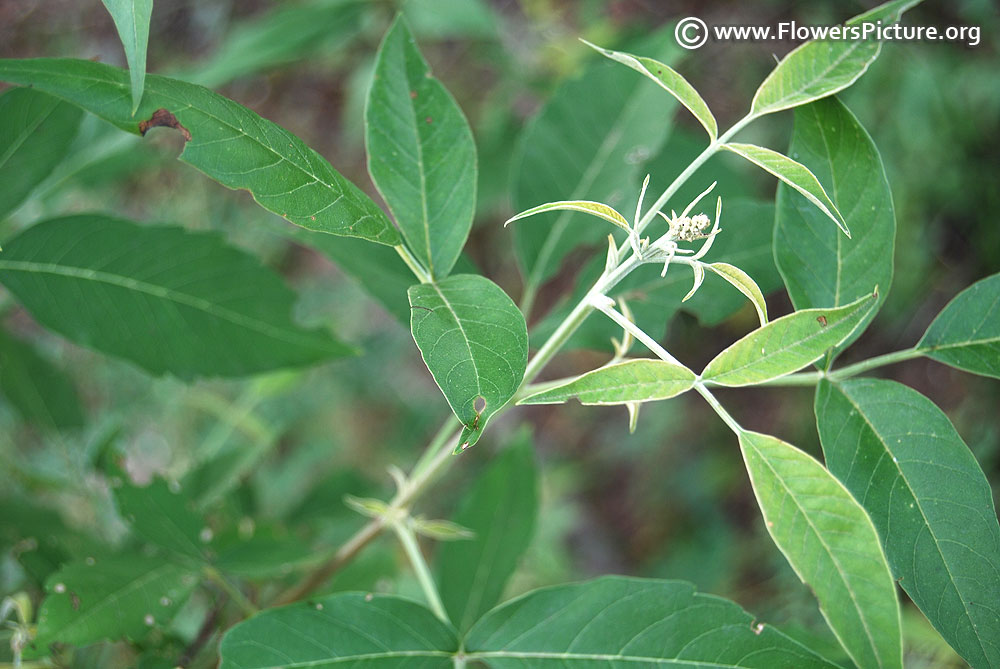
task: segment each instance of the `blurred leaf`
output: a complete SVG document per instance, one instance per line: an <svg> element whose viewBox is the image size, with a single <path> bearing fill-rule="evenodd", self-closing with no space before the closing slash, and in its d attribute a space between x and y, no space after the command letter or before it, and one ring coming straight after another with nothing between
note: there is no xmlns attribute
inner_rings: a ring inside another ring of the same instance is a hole
<svg viewBox="0 0 1000 669"><path fill-rule="evenodd" d="M6 398L18 411L24 419L40 427L64 429L83 426L84 417L77 392L71 379L27 344L12 337L0 329L0 388Z"/></svg>
<svg viewBox="0 0 1000 669"><path fill-rule="evenodd" d="M607 667L617 669L640 666L701 666L722 668L799 669L836 666L766 623L760 622L728 600L695 592L691 583L611 576L591 581L536 590L494 609L475 625L463 642L466 652L496 669L520 667Z"/></svg>
<svg viewBox="0 0 1000 669"><path fill-rule="evenodd" d="M34 188L45 179L65 156L77 132L82 114L79 109L41 92L28 88L16 88L0 94L0 183L4 184L0 192L0 220L16 209Z"/></svg>
<svg viewBox="0 0 1000 669"><path fill-rule="evenodd" d="M153 4L152 0L101 0L112 17L124 49L128 65L131 84L132 114L134 115L139 106L142 97L146 72L146 56L150 25L150 20Z"/></svg>
<svg viewBox="0 0 1000 669"><path fill-rule="evenodd" d="M979 281L965 289L950 302L933 321L917 345L929 357L959 369L973 373L1000 378L1000 274L996 274Z"/></svg>
<svg viewBox="0 0 1000 669"><path fill-rule="evenodd" d="M280 577L305 568L322 560L326 557L322 552L318 552L308 543L293 535L264 528L257 528L250 537L237 536L231 537L220 537L215 544L217 552L212 564L224 573L252 579L261 579L271 577Z"/></svg>
<svg viewBox="0 0 1000 669"><path fill-rule="evenodd" d="M829 626L856 664L863 667L902 667L900 612L893 580L872 521L850 494L819 462L793 446L769 435L743 431L739 440L753 488L769 533L801 580L810 587Z"/></svg>
<svg viewBox="0 0 1000 669"><path fill-rule="evenodd" d="M706 264L709 269L732 285L751 301L757 313L761 326L766 325L768 321L766 304L763 293L757 284L746 272L735 266L727 263L719 262Z"/></svg>
<svg viewBox="0 0 1000 669"><path fill-rule="evenodd" d="M131 484L123 472L118 472L112 485L114 497L120 513L135 533L147 541L198 562L206 561L205 551L209 547L212 537L211 533L201 534L206 527L204 519L196 512L187 496L180 494L180 486L173 488L163 478L155 478L149 485L142 487Z"/></svg>
<svg viewBox="0 0 1000 669"><path fill-rule="evenodd" d="M751 105L751 114L758 116L798 106L838 92L854 83L878 56L883 43L873 39L863 40L815 40L805 43L784 57L758 88ZM846 25L853 26L880 21L885 24L895 23L906 10L918 4L922 0L894 0L849 20Z"/></svg>
<svg viewBox="0 0 1000 669"><path fill-rule="evenodd" d="M403 4L402 12L415 34L424 37L438 39L496 39L498 35L497 30L498 18L489 3L482 0L408 0Z"/></svg>
<svg viewBox="0 0 1000 669"><path fill-rule="evenodd" d="M773 150L749 144L725 143L723 147L745 158L773 175L796 190L837 224L849 238L850 232L842 216L817 179L805 166Z"/></svg>
<svg viewBox="0 0 1000 669"><path fill-rule="evenodd" d="M866 508L880 534L896 580L944 637L973 666L1000 665L1000 532L990 486L978 463L945 414L919 392L893 381L859 379L833 384L822 380L816 392L815 410L825 458L830 469Z"/></svg>
<svg viewBox="0 0 1000 669"><path fill-rule="evenodd" d="M516 568L533 535L538 507L537 474L530 434L523 430L508 448L493 460L489 467L468 489L453 519L456 523L475 532L472 540L452 542L439 546L436 561L436 572L441 598L450 619L460 633L464 633L486 612L499 602L506 583Z"/></svg>
<svg viewBox="0 0 1000 669"><path fill-rule="evenodd" d="M586 373L565 384L536 393L521 400L518 404L551 404L564 402L576 396L583 405L614 405L632 402L642 402L669 399L689 390L693 386L696 376L683 366L661 360L647 359L634 359L605 366Z"/></svg>
<svg viewBox="0 0 1000 669"><path fill-rule="evenodd" d="M716 138L718 133L717 122L707 105L691 84L680 74L668 66L654 59L603 48L582 40L588 45L612 60L623 64L646 76L672 95L691 112L703 126L713 142Z"/></svg>
<svg viewBox="0 0 1000 669"><path fill-rule="evenodd" d="M470 128L460 108L445 87L432 76L404 21L397 17L380 46L365 112L366 143L369 171L376 186L388 205L410 249L434 278L446 277L460 254L470 230L474 213L477 181L476 149Z"/></svg>
<svg viewBox="0 0 1000 669"><path fill-rule="evenodd" d="M235 102L196 85L156 75L149 75L138 116L144 127L175 124L187 141L180 158L216 181L232 189L247 189L261 206L300 226L327 233L362 238L389 245L399 244L399 235L385 215L363 192L333 169L325 159L294 135ZM0 60L0 80L31 86L71 102L129 132L140 133L140 123L134 119L124 94L128 87L126 71L91 61L67 59L31 59L27 60Z"/></svg>
<svg viewBox="0 0 1000 669"><path fill-rule="evenodd" d="M451 669L451 654L457 651L458 643L454 631L425 608L413 602L395 597L358 593L345 593L266 610L230 629L221 640L221 669L261 669L282 666L326 666L347 662L354 667L388 667L432 669Z"/></svg>
<svg viewBox="0 0 1000 669"><path fill-rule="evenodd" d="M46 595L39 612L37 636L33 645L42 653L54 642L83 646L101 639L128 639L139 642L153 629L167 627L198 582L196 575L185 569L156 558L134 555L121 556L71 563L50 577L46 585Z"/></svg>
<svg viewBox="0 0 1000 669"><path fill-rule="evenodd" d="M819 307L838 307L868 294L874 284L881 288L877 306L851 337L838 346L828 362L862 333L883 303L892 281L895 220L891 193L880 155L870 137L851 112L834 96L797 108L790 154L810 168L827 190L853 233L852 239L843 237L816 208L781 184L778 189L774 252L776 263L796 309Z"/></svg>
<svg viewBox="0 0 1000 669"><path fill-rule="evenodd" d="M791 373L818 359L830 348L845 340L876 306L877 291L841 308L801 310L772 321L742 338L714 358L701 374L706 381L725 386L753 385Z"/></svg>
<svg viewBox="0 0 1000 669"><path fill-rule="evenodd" d="M475 532L465 527L450 521L438 519L427 519L420 517L416 517L412 519L413 530L419 535L439 541L448 542L469 540L475 537Z"/></svg>
<svg viewBox="0 0 1000 669"><path fill-rule="evenodd" d="M305 330L291 321L291 310L295 296L276 274L242 251L226 246L218 235L169 227L147 227L101 215L80 215L46 221L29 228L7 243L0 257L0 280L43 325L82 345L132 361L154 374L171 373L184 379L205 375L238 376L290 366L302 366L351 353L351 349L320 330Z"/></svg>
<svg viewBox="0 0 1000 669"><path fill-rule="evenodd" d="M465 426L459 441L460 448L469 448L477 442L489 420L514 394L522 381L527 362L527 333L524 318L514 303L500 287L484 277L475 275L455 275L435 283L414 285L408 290L411 309L411 332L426 364L455 414Z"/></svg>

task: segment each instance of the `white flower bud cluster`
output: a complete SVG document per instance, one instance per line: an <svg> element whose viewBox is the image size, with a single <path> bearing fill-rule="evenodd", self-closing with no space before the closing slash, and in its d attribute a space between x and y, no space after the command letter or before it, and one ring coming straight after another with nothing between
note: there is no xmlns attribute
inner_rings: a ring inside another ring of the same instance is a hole
<svg viewBox="0 0 1000 669"><path fill-rule="evenodd" d="M692 217L685 216L672 219L670 223L670 233L673 238L684 241L692 241L705 238L709 236L705 231L709 226L711 222L709 218L704 214L699 214Z"/></svg>

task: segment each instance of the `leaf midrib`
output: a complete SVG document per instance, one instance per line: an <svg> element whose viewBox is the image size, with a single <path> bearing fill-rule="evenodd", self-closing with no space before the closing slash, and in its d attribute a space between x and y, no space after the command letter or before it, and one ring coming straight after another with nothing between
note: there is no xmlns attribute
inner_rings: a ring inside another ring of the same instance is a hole
<svg viewBox="0 0 1000 669"><path fill-rule="evenodd" d="M3 168L10 159L20 148L30 135L34 133L55 111L59 103L54 100L53 103L44 115L34 121L31 125L27 127L16 137L14 141L8 149L0 158L0 168Z"/></svg>

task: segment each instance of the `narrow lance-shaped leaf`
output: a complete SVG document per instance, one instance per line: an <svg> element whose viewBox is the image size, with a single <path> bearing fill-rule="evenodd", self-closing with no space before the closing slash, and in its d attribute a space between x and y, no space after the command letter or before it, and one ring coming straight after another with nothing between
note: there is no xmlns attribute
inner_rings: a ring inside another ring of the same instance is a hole
<svg viewBox="0 0 1000 669"><path fill-rule="evenodd" d="M131 83L132 114L134 115L138 108L142 97L146 72L146 57L153 0L102 0L114 22L125 52Z"/></svg>
<svg viewBox="0 0 1000 669"><path fill-rule="evenodd" d="M895 579L940 633L973 667L1000 665L1000 532L990 486L978 463L945 414L921 394L901 384L886 380L857 379L835 384L823 380L817 389L815 410L825 458L831 472L837 476L866 509L879 532Z"/></svg>
<svg viewBox="0 0 1000 669"><path fill-rule="evenodd" d="M535 667L587 668L599 666L614 669L663 666L762 669L806 669L836 666L764 621L759 621L729 600L696 592L691 583L612 576L581 583L540 589L523 595L489 612L468 634L463 645L469 659L481 661L496 669Z"/></svg>
<svg viewBox="0 0 1000 669"><path fill-rule="evenodd" d="M17 87L0 94L0 184L0 219L4 218L26 199L32 190L42 182L64 158L77 132L82 114L78 108L39 91Z"/></svg>
<svg viewBox="0 0 1000 669"><path fill-rule="evenodd" d="M459 442L461 449L471 447L479 439L488 421L514 394L522 381L527 362L527 332L524 317L513 302L500 287L484 277L475 275L455 275L439 282L414 285L409 290L412 335L427 366L455 414L465 426Z"/></svg>
<svg viewBox="0 0 1000 669"><path fill-rule="evenodd" d="M79 344L132 361L154 374L172 373L182 378L208 375L235 376L293 366L300 366L351 353L351 349L320 330L307 330L293 323L290 312L296 296L278 276L242 251L226 246L218 235L169 227L147 227L100 215L79 215L38 223L4 244L0 257L0 280L40 323Z"/></svg>
<svg viewBox="0 0 1000 669"><path fill-rule="evenodd" d="M296 136L237 103L200 86L156 75L148 75L140 108L133 118L128 100L128 75L124 70L91 61L66 59L30 59L26 60L0 60L0 80L33 87L69 101L127 131L140 134L158 125L178 129L187 141L179 158L229 188L248 190L261 206L303 227L332 234L358 237L389 245L399 244L399 234L382 211L359 189L332 168L328 162Z"/></svg>
<svg viewBox="0 0 1000 669"><path fill-rule="evenodd" d="M628 221L612 207L598 202L577 200L575 201L560 201L548 203L534 207L520 213L509 219L504 223L505 227L511 223L537 214L553 211L573 211L585 213L601 218L628 232L631 231Z"/></svg>
<svg viewBox="0 0 1000 669"><path fill-rule="evenodd" d="M42 428L71 428L83 425L84 418L78 395L71 379L27 344L0 330L0 389L7 400L26 420Z"/></svg>
<svg viewBox="0 0 1000 669"><path fill-rule="evenodd" d="M933 321L917 345L928 357L968 372L1000 378L1000 274L996 274L979 281L964 290L951 301Z"/></svg>
<svg viewBox="0 0 1000 669"><path fill-rule="evenodd" d="M799 192L831 219L850 238L851 234L844 219L815 176L807 167L776 151L750 144L726 143L723 147L745 158L773 175Z"/></svg>
<svg viewBox="0 0 1000 669"><path fill-rule="evenodd" d="M768 320L766 302L763 294L756 282L745 272L736 266L722 262L717 262L704 265L733 286L747 297L753 305L757 313L761 326L767 325Z"/></svg>
<svg viewBox="0 0 1000 669"><path fill-rule="evenodd" d="M831 28L852 39L810 40L784 57L758 88L751 105L751 114L758 116L798 106L835 93L852 85L868 68L880 53L882 43L874 38L874 33L862 31L865 23L873 28L879 20L886 25L896 22L905 11L918 4L922 0L894 0L849 20L844 27Z"/></svg>
<svg viewBox="0 0 1000 669"><path fill-rule="evenodd" d="M346 665L359 668L396 667L403 669L450 669L453 665L451 656L459 649L454 631L427 609L413 602L398 597L360 593L345 593L266 610L230 629L223 638L220 647L221 669L272 669L276 667L313 667Z"/></svg>
<svg viewBox="0 0 1000 669"><path fill-rule="evenodd" d="M50 644L55 642L83 646L104 639L116 640L124 638L139 642L153 630L166 628L199 581L195 573L156 557L137 555L110 557L91 557L67 565L49 578L46 584L46 597L40 608L34 654L45 655Z"/></svg>
<svg viewBox="0 0 1000 669"><path fill-rule="evenodd" d="M376 186L388 205L409 247L434 278L444 278L454 265L469 233L475 208L477 173L475 144L468 124L458 105L441 83L433 78L404 21L398 17L386 35L379 50L365 112L365 131L369 171Z"/></svg>
<svg viewBox="0 0 1000 669"><path fill-rule="evenodd" d="M900 612L893 580L872 521L843 485L811 456L772 436L745 431L739 434L741 448L755 494L769 533L800 579L813 590L825 619L843 647L859 667L902 667L902 650Z"/></svg>
<svg viewBox="0 0 1000 669"><path fill-rule="evenodd" d="M576 396L583 405L612 405L669 399L689 390L695 382L695 374L685 367L670 362L650 359L637 359L609 365L586 373L565 384L538 392L521 400L518 404L548 404L561 403Z"/></svg>
<svg viewBox="0 0 1000 669"><path fill-rule="evenodd" d="M851 112L834 96L795 109L795 126L790 153L812 170L842 214L853 235L849 240L832 228L822 213L783 184L779 184L774 235L774 256L793 304L797 309L842 306L868 293L873 285L888 288L892 281L895 222L891 192L879 153L870 137ZM865 322L836 351L842 350L861 334L877 312L877 306ZM879 294L879 306L884 302L886 289Z"/></svg>
<svg viewBox="0 0 1000 669"><path fill-rule="evenodd" d="M714 141L718 133L717 122L707 105L692 85L677 72L665 64L654 59L603 48L581 39L586 44L608 58L628 66L651 79L672 95L692 113L703 126L709 135L710 139Z"/></svg>
<svg viewBox="0 0 1000 669"><path fill-rule="evenodd" d="M529 433L524 431L496 458L479 478L472 482L453 520L459 525L473 531L473 539L443 543L437 548L436 571L441 598L449 617L459 632L465 632L500 600L505 586L532 538L537 510L537 473Z"/></svg>
<svg viewBox="0 0 1000 669"><path fill-rule="evenodd" d="M702 374L703 379L719 385L730 386L752 385L789 374L820 358L827 350L845 340L866 318L877 302L877 289L874 293L838 309L817 309L801 310L775 320L743 337L718 355L709 363Z"/></svg>

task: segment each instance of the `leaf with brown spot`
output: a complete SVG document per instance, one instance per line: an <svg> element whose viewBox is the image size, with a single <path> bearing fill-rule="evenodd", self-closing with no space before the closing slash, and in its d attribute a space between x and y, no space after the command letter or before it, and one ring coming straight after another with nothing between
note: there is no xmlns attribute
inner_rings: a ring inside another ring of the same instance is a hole
<svg viewBox="0 0 1000 669"><path fill-rule="evenodd" d="M154 127L167 127L176 129L181 132L186 141L191 141L192 136L188 129L182 125L170 111L161 107L155 111L149 120L139 122L139 132L143 137L148 130Z"/></svg>

